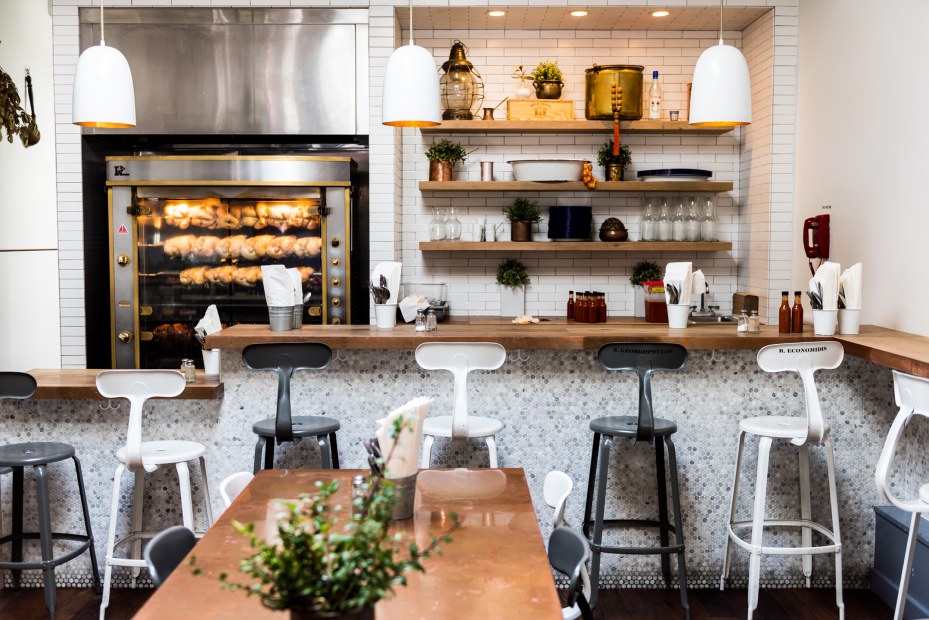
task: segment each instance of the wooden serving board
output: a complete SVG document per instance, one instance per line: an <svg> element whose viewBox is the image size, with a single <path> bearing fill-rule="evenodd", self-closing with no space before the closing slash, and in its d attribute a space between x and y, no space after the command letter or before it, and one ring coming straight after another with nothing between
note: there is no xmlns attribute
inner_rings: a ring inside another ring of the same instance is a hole
<svg viewBox="0 0 929 620"><path fill-rule="evenodd" d="M526 121L567 121L574 120L573 101L563 100L546 100L532 99L520 100L508 99L507 104L507 120Z"/></svg>

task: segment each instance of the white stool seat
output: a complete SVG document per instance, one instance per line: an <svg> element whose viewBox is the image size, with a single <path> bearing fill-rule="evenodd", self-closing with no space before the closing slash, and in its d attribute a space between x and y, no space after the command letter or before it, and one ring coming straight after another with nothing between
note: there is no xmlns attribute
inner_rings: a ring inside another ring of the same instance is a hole
<svg viewBox="0 0 929 620"><path fill-rule="evenodd" d="M754 435L782 439L796 439L801 440L806 438L808 431L808 423L806 418L791 416L767 416L743 419L738 423L741 431ZM827 437L830 429L826 423L825 432Z"/></svg>
<svg viewBox="0 0 929 620"><path fill-rule="evenodd" d="M919 491L919 496L922 501L929 504L929 483L921 487Z"/></svg>
<svg viewBox="0 0 929 620"><path fill-rule="evenodd" d="M475 416L468 416L468 437L484 437L496 434L503 430L504 426L502 422L490 418ZM440 416L428 417L424 420L423 429L424 434L447 438L452 438L453 426L452 421L454 417L450 416Z"/></svg>
<svg viewBox="0 0 929 620"><path fill-rule="evenodd" d="M171 464L196 459L205 454L205 447L200 443L189 441L179 441L168 440L164 441L156 441L142 442L141 451L143 466ZM117 449L116 456L121 463L127 463L127 450L125 446Z"/></svg>

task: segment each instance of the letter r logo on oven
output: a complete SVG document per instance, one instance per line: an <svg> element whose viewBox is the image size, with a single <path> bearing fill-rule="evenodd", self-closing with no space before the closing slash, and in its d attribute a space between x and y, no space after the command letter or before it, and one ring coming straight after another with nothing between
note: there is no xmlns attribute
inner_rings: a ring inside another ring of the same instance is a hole
<svg viewBox="0 0 929 620"><path fill-rule="evenodd" d="M115 167L114 165L114 176L129 176L129 172L126 172L125 166L120 165L116 165Z"/></svg>

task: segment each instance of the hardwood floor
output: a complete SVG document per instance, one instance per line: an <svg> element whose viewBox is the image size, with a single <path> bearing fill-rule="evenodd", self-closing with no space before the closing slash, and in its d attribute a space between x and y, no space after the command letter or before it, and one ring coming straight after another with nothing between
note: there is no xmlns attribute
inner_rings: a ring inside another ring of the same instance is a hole
<svg viewBox="0 0 929 620"><path fill-rule="evenodd" d="M598 620L670 620L683 619L678 592L674 590L626 590L601 590L599 604L593 615ZM754 615L755 620L834 620L838 619L833 590L778 589L761 591L758 611ZM719 590L702 589L689 591L692 620L740 620L746 616L746 592L742 590ZM25 589L18 591L3 588L0 592L0 620L27 620L48 618L41 589ZM100 597L90 589L72 589L60 588L58 592L57 620L97 620L99 613ZM844 596L848 620L890 620L894 612L868 590L846 590ZM129 620L144 603L152 591L147 589L113 589L107 613L107 620Z"/></svg>

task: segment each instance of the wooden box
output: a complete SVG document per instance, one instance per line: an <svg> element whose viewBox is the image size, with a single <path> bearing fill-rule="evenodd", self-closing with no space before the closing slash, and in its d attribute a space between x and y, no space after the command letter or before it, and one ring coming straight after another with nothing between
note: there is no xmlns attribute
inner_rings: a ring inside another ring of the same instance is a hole
<svg viewBox="0 0 929 620"><path fill-rule="evenodd" d="M526 100L507 99L507 120L530 121L565 121L574 120L573 101L564 100L524 99Z"/></svg>

